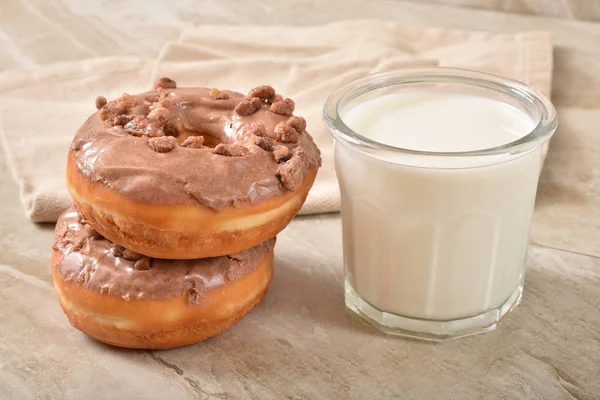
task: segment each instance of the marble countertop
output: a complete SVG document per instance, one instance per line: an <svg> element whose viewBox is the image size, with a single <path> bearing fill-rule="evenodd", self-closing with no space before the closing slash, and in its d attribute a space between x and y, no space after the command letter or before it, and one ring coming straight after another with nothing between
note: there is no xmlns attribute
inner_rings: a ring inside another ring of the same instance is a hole
<svg viewBox="0 0 600 400"><path fill-rule="evenodd" d="M20 0L0 4L0 71L106 55L134 55L153 59L166 41L176 38L181 28L203 23L312 24L351 18L383 18L415 25L512 32L539 29L552 31L555 48L555 67L552 97L559 113L560 129L554 137L541 180L534 219L523 303L494 332L439 344L431 344L385 336L356 318L344 309L340 221L338 214L298 218L279 236L274 280L263 304L234 328L201 344L168 351L133 351L114 348L94 342L69 326L54 296L49 265L53 225L33 224L25 217L3 153L0 148L0 310L0 399L120 399L372 399L379 398L416 399L600 399L600 160L600 136L600 23L454 9L393 0L262 1L258 2L173 0L169 2L115 1L87 2Z"/></svg>

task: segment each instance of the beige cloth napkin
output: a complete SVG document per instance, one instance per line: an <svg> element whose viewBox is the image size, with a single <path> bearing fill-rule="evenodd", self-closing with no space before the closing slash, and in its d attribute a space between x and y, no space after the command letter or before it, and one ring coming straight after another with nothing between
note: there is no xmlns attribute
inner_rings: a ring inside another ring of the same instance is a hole
<svg viewBox="0 0 600 400"><path fill-rule="evenodd" d="M345 21L316 27L204 26L183 32L178 43L168 43L154 63L131 58L109 58L49 66L37 69L0 74L0 131L11 169L20 187L22 200L27 213L35 221L54 221L70 202L64 183L65 155L74 132L90 113L94 112L94 98L99 94L114 98L122 92L138 92L147 89L158 76L170 76L182 86L191 85L225 88L246 92L256 85L271 84L284 96L293 98L297 103L296 113L307 118L309 132L314 136L323 154L323 166L313 189L301 213L308 214L339 210L339 197L332 159L332 141L321 122L321 108L328 94L341 84L366 74L409 67L434 65L462 67L492 72L529 83L548 95L550 91L552 64L552 48L549 34L542 32L502 35L435 28L423 29L382 21Z"/></svg>
<svg viewBox="0 0 600 400"><path fill-rule="evenodd" d="M124 92L140 92L146 88L150 77L151 64L135 58L114 57L59 64L24 71L8 71L0 74L0 134L12 174L20 188L21 199L27 215L35 222L53 222L72 203L65 185L65 170L67 150L76 130L95 109L94 103L97 95L102 94L109 98L117 96Z"/></svg>

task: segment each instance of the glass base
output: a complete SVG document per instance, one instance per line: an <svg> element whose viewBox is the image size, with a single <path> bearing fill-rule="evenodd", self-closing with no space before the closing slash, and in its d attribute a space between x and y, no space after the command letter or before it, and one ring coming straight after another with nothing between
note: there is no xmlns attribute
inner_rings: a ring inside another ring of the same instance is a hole
<svg viewBox="0 0 600 400"><path fill-rule="evenodd" d="M523 286L521 283L504 303L497 307L480 314L466 318L451 320L431 320L408 317L393 314L377 309L360 297L354 290L347 280L345 286L345 302L347 307L368 322L387 334L397 335L436 342L487 332L495 329L501 318L512 310L521 302Z"/></svg>

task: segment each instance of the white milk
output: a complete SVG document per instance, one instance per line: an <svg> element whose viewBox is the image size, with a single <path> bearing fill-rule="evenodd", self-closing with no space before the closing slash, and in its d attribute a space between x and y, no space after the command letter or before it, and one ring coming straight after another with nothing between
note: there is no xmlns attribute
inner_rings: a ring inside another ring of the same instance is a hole
<svg viewBox="0 0 600 400"><path fill-rule="evenodd" d="M438 157L420 156L419 167L410 166L410 160L399 153L397 159L382 161L359 152L342 143L336 143L336 167L342 195L344 254L347 280L358 295L379 310L406 317L439 320L450 320L473 316L500 306L521 287L530 225L541 159L541 148L496 165L442 168ZM368 138L398 147L424 151L451 152L483 149L509 143L529 133L536 123L523 112L505 103L474 95L423 90L387 95L368 100L346 111L341 119L354 131Z"/></svg>

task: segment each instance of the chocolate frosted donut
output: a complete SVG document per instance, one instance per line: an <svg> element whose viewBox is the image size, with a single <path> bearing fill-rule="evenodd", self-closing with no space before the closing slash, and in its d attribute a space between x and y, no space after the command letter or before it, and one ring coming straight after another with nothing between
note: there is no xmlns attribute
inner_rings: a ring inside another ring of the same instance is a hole
<svg viewBox="0 0 600 400"><path fill-rule="evenodd" d="M247 96L235 92L204 88L176 88L175 82L163 77L157 84L156 90L133 96L126 94L110 102L101 97L97 99L98 112L91 116L75 135L68 157L67 181L70 192L81 213L103 235L122 246L149 256L168 258L198 258L228 254L251 247L275 235L286 226L301 207L314 180L321 161L320 152L307 132L305 119L293 115L294 101L279 96L271 86L261 86L251 90Z"/></svg>
<svg viewBox="0 0 600 400"><path fill-rule="evenodd" d="M118 346L136 348L170 348L198 342L223 331L239 320L260 302L266 291L272 276L274 238L247 250L227 256L192 260L175 260L151 259L123 248L103 238L72 208L60 217L56 226L52 268L56 291L62 307L73 326L99 341Z"/></svg>

